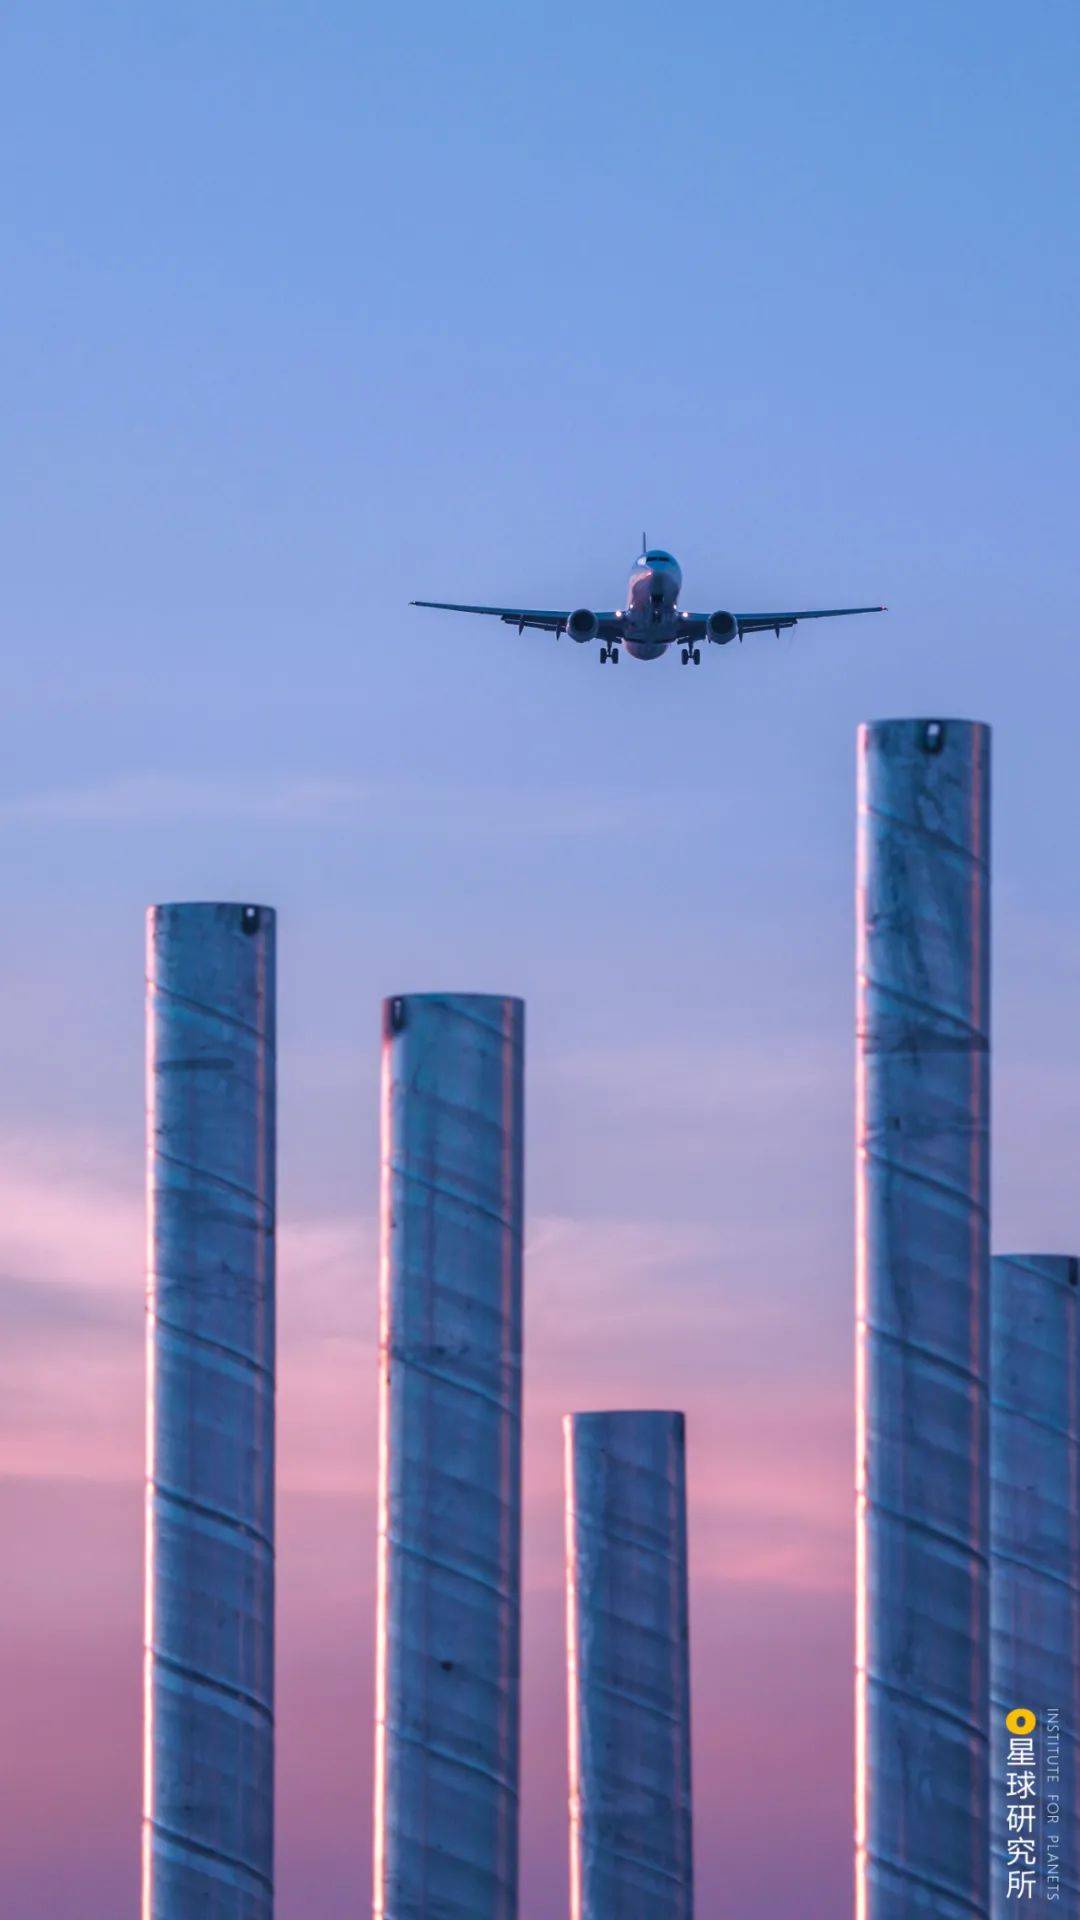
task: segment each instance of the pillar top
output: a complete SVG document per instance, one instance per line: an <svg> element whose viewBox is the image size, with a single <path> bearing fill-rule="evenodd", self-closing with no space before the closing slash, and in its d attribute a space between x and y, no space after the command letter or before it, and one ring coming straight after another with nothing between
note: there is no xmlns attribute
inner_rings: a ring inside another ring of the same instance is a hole
<svg viewBox="0 0 1080 1920"><path fill-rule="evenodd" d="M894 733L900 737L913 730L937 728L977 733L991 733L990 723L964 717L943 715L871 718L860 723L859 732L867 736Z"/></svg>
<svg viewBox="0 0 1080 1920"><path fill-rule="evenodd" d="M664 1424L685 1424L685 1415L681 1410L663 1409L616 1409L611 1410L577 1411L567 1413L564 1417L565 1422L574 1425L593 1423L601 1425L636 1425L649 1423Z"/></svg>
<svg viewBox="0 0 1080 1920"><path fill-rule="evenodd" d="M1039 1277L1076 1288L1080 1283L1080 1258L1072 1254L1057 1253L1015 1252L994 1253L993 1259L996 1264L1018 1267Z"/></svg>
<svg viewBox="0 0 1080 1920"><path fill-rule="evenodd" d="M382 1003L382 1029L384 1038L393 1038L409 1028L413 1014L421 1022L421 1030L431 1033L431 1016L435 1016L434 1025L438 1028L440 1014L452 1021L455 1017L496 1033L505 1033L508 1018L511 1032L520 1037L523 1032L525 1011L524 999L511 995L449 991L399 994L385 997Z"/></svg>
<svg viewBox="0 0 1080 1920"><path fill-rule="evenodd" d="M245 916L257 916L256 925L265 920L273 921L276 917L276 909L265 904L243 901L177 901L151 904L146 911L149 920L163 915L191 921L221 917L226 919L235 914L241 916L242 924Z"/></svg>
<svg viewBox="0 0 1080 1920"><path fill-rule="evenodd" d="M519 996L480 992L446 990L416 992L388 995L384 998L383 1005L386 1010L397 1004L408 1005L438 1006L444 1005L450 1008L457 1006L501 1007L506 1005L523 1006L524 1002Z"/></svg>

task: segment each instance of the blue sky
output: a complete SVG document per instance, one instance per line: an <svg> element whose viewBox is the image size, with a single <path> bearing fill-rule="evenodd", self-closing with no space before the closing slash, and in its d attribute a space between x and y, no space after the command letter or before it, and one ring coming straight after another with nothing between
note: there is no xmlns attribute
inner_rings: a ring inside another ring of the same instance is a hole
<svg viewBox="0 0 1080 1920"><path fill-rule="evenodd" d="M772 1920L803 1920L806 1878L839 1913L849 1895L850 1017L854 727L864 716L928 711L989 719L995 725L998 1242L1078 1243L1077 994L1077 64L1074 6L15 5L0 24L0 151L5 165L0 853L8 904L0 968L0 1133L10 1167L1 1267L19 1315L42 1286L52 1306L8 1367L36 1387L14 1432L11 1500L38 1489L37 1557L26 1575L24 1671L56 1674L55 1650L32 1646L36 1596L72 1527L75 1437L91 1426L96 1467L82 1466L84 1511L117 1520L137 1583L142 909L169 897L264 898L282 911L282 1205L293 1239L283 1321L284 1439L307 1462L292 1497L310 1542L356 1527L349 1569L359 1733L340 1762L328 1736L337 1668L311 1669L327 1625L314 1591L284 1608L283 1687L326 1695L322 1752L343 1810L324 1833L286 1762L281 1802L282 1920L301 1920L309 1860L332 1861L326 1920L352 1912L365 1876L369 1537L366 1413L350 1429L354 1463L343 1491L330 1434L315 1438L318 1381L339 1377L343 1421L370 1386L377 1000L383 992L440 985L525 992L530 1018L534 1760L526 1779L526 1920L545 1920L562 1896L561 1732L543 1734L559 1650L557 1476L548 1474L560 1406L635 1390L687 1406L700 1460L696 1590L701 1867L707 1912L734 1920L760 1912L758 1870L717 1840L717 1812L769 1845L735 1759L714 1736L733 1653L776 1691L746 1696L763 1765L794 1806L817 1742L836 1757L819 1805L793 1816ZM886 599L888 618L768 636L705 659L597 670L596 650L407 609L412 595L532 603L618 605L642 526L682 560L690 605L749 609ZM86 1654L113 1682L126 1728L138 1710L124 1622L128 1560L101 1573L89 1520L79 1590ZM133 1758L117 1734L96 1817L101 1920L133 1886ZM16 1920L54 1920L71 1904L41 1849L27 1845ZM790 1451L810 1452L814 1487L790 1508ZM45 1821L45 1757L23 1792ZM779 1756L769 1722L791 1704L791 1743Z"/></svg>

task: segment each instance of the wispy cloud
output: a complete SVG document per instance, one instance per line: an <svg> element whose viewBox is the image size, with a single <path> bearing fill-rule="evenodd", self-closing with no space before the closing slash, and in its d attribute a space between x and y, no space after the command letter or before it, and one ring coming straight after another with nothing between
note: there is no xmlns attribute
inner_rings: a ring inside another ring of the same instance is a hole
<svg viewBox="0 0 1080 1920"><path fill-rule="evenodd" d="M726 1102L734 1100L755 1110L793 1100L850 1099L852 1056L846 1037L825 1043L801 1033L795 1040L782 1037L767 1049L753 1039L729 1038L692 1045L631 1038L628 1043L603 1047L579 1047L551 1056L536 1069L544 1077L571 1083L621 1106L627 1097L640 1098L644 1086L650 1101L664 1110L686 1111L688 1096Z"/></svg>
<svg viewBox="0 0 1080 1920"><path fill-rule="evenodd" d="M561 1580L561 1414L582 1407L675 1405L688 1412L699 1578L832 1589L846 1577L851 1468L846 1396L820 1384L813 1359L790 1348L784 1300L748 1282L726 1232L708 1223L552 1216L532 1219L527 1242L526 1446L530 1584L550 1588ZM145 1209L136 1175L96 1141L79 1138L0 1141L0 1305L6 1329L0 1357L0 1466L9 1476L133 1482L142 1472ZM279 1247L279 1458L282 1493L349 1498L370 1518L376 1462L376 1222L368 1216L284 1220Z"/></svg>
<svg viewBox="0 0 1080 1920"><path fill-rule="evenodd" d="M83 1297L85 1312L95 1297L127 1290L134 1276L140 1301L145 1230L141 1164L130 1165L94 1135L71 1128L54 1134L24 1130L0 1138L0 1270L42 1289L42 1300L47 1303L53 1288L58 1308L71 1290Z"/></svg>
<svg viewBox="0 0 1080 1920"><path fill-rule="evenodd" d="M71 788L49 788L12 797L0 805L0 824L53 823L65 826L110 827L227 823L257 828L318 827L372 835L384 833L388 819L397 833L476 838L513 836L552 837L605 834L622 830L629 819L637 831L657 822L656 812L640 794L610 794L598 803L595 793L528 791L518 787L475 787L425 782L422 792L416 784L390 780L369 782L318 775L293 775L265 783L151 773Z"/></svg>

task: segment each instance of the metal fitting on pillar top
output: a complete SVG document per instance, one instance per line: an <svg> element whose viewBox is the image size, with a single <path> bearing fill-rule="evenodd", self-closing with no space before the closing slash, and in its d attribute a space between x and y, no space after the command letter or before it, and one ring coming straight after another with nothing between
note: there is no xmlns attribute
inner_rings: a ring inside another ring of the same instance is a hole
<svg viewBox="0 0 1080 1920"><path fill-rule="evenodd" d="M993 1258L991 1287L991 1721L991 1912L994 1920L1007 1920L1030 1900L1029 1911L1080 1912L1080 1261L1067 1255L1017 1254ZM1030 1749L1042 1787L1031 1826L1010 1829L1008 1815L1024 1802L1010 1797L1008 1775L1024 1772L1022 1752L1010 1762L1012 1739L1005 1717L1019 1708L1036 1714ZM1056 1855L1057 1883L1048 1879L1051 1854ZM1031 1865L1033 1890L1025 1890L1024 1874ZM1010 1863L1009 1840L1021 1841ZM1010 1892L1010 1864L1016 1877Z"/></svg>
<svg viewBox="0 0 1080 1920"><path fill-rule="evenodd" d="M523 1123L524 1009L520 1001L486 994L394 996L383 1010L380 1322L380 1451L373 1915L376 1920L515 1920L517 1911L520 1612Z"/></svg>
<svg viewBox="0 0 1080 1920"><path fill-rule="evenodd" d="M857 1275L856 1920L910 1920L919 1912L946 1920L978 1920L988 1914L988 1685L989 991L989 730L961 719L872 722L859 731L857 940Z"/></svg>
<svg viewBox="0 0 1080 1920"><path fill-rule="evenodd" d="M148 914L148 1199L150 1220L147 1313L147 1438L145 1722L142 1920L271 1920L273 1900L275 1005L275 916L264 906L198 903L154 907Z"/></svg>
<svg viewBox="0 0 1080 1920"><path fill-rule="evenodd" d="M632 1411L576 1414L565 1417L571 1896L571 1920L693 1920L693 1894L685 1435L684 1417L676 1412Z"/></svg>

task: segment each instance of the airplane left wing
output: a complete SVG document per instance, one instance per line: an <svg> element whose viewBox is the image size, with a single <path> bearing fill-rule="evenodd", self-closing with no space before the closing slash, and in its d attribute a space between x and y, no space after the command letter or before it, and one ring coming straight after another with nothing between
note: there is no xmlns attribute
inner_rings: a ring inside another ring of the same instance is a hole
<svg viewBox="0 0 1080 1920"><path fill-rule="evenodd" d="M778 632L783 628L793 627L799 620L839 617L886 611L884 605L852 608L788 611L776 613L741 613L734 616L738 623L740 634L773 630Z"/></svg>
<svg viewBox="0 0 1080 1920"><path fill-rule="evenodd" d="M683 644L697 645L711 639L718 644L726 644L737 637L770 630L779 634L781 630L794 627L801 620L838 617L886 611L884 606L743 613L723 615L724 630L710 633L710 620L718 617L681 611L676 614L674 636L665 642L676 646Z"/></svg>
<svg viewBox="0 0 1080 1920"><path fill-rule="evenodd" d="M557 636L567 630L572 610L541 610L455 603L444 603L415 600L409 603L413 606L491 616L516 627L520 633L526 628L554 632ZM613 611L597 614L597 636L604 639L617 635L619 628Z"/></svg>

